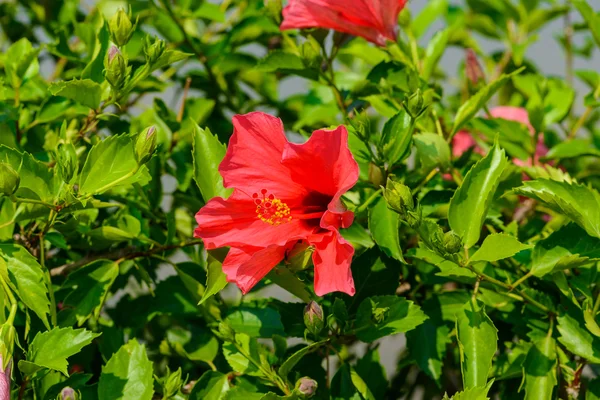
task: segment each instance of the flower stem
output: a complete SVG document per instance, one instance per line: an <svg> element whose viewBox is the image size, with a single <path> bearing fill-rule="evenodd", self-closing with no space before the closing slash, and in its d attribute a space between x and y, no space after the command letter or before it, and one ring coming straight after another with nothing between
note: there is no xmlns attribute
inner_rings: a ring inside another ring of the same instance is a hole
<svg viewBox="0 0 600 400"><path fill-rule="evenodd" d="M376 191L360 206L355 210L355 213L360 213L366 210L368 206L378 198L382 191L382 189L381 188Z"/></svg>

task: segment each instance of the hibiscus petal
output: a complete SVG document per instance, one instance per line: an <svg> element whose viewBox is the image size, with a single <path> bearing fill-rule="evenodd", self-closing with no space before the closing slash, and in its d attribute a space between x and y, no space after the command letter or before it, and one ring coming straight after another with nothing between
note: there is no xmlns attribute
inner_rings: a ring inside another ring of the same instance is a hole
<svg viewBox="0 0 600 400"><path fill-rule="evenodd" d="M404 5L404 0L394 0L403 5L398 9L397 4L391 8L386 7L390 0L385 0L386 5L374 7L372 3L380 3L382 0L356 0L343 2L338 0L291 0L289 4L283 11L283 21L281 25L281 30L317 27L330 29L362 37L381 46L385 46L387 38L395 42L396 38L397 22L398 13ZM384 18L386 12L392 15Z"/></svg>
<svg viewBox="0 0 600 400"><path fill-rule="evenodd" d="M223 270L227 277L228 282L234 283L239 287L243 294L247 294L262 278L284 258L286 246L270 246L262 249L250 248L231 248L226 258L223 263Z"/></svg>
<svg viewBox="0 0 600 400"><path fill-rule="evenodd" d="M341 126L334 130L319 130L314 132L306 143L302 144L287 143L283 153L282 164L290 169L292 178L297 183L311 191L333 197L328 206L328 210L321 220L321 227L325 229L337 229L341 227L349 227L353 219L353 213L347 211L340 201L340 197L346 192L353 187L358 179L359 171L358 165L348 147L348 133L345 127Z"/></svg>
<svg viewBox="0 0 600 400"><path fill-rule="evenodd" d="M193 235L203 239L207 250L225 246L239 247L244 246L267 247L271 245L284 245L291 240L304 238L313 233L316 227L308 225L306 221L296 219L277 225L272 225L259 219L256 212L256 207L251 198L235 189L233 194L227 200L219 197L211 199L196 215L198 226Z"/></svg>
<svg viewBox="0 0 600 400"><path fill-rule="evenodd" d="M490 113L493 118L497 118L518 122L527 126L532 135L536 132L530 122L528 112L527 110L521 107L503 106L499 106L491 109Z"/></svg>
<svg viewBox="0 0 600 400"><path fill-rule="evenodd" d="M225 187L238 189L243 191L249 196L264 189L281 199L294 199L303 193L303 189L291 181L289 170L280 163L284 148L288 142L285 136L281 120L277 118L261 112L254 112L243 115L237 115L233 117L234 131L229 143L225 157L219 167Z"/></svg>
<svg viewBox="0 0 600 400"><path fill-rule="evenodd" d="M315 246L315 251L313 254L313 260L315 271L315 280L314 284L315 292L318 296L337 291L343 292L351 296L355 294L355 288L351 270L351 262L354 251L353 247L341 237L339 233L335 231L331 231L325 234L317 235L308 241Z"/></svg>

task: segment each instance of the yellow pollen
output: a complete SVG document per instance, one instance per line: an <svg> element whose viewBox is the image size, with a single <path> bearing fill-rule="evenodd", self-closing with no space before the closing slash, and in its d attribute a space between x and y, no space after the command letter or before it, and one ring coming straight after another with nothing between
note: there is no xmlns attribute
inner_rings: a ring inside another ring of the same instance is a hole
<svg viewBox="0 0 600 400"><path fill-rule="evenodd" d="M272 193L268 195L266 189L262 189L261 192L262 195L260 199L258 193L254 193L252 196L256 205L256 213L258 218L262 221L271 225L277 226L292 220L290 207L284 202L277 198L276 199Z"/></svg>

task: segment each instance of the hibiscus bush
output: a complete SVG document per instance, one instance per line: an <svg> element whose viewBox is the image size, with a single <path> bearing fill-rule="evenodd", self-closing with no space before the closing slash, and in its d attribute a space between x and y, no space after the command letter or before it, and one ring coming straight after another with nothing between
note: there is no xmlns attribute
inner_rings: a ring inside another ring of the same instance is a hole
<svg viewBox="0 0 600 400"><path fill-rule="evenodd" d="M0 400L117 400L436 399L473 400L496 399L600 399L600 162L600 69L590 61L600 51L600 4L591 0L412 0L226 0L36 1L0 1ZM549 57L567 73L549 77L529 51L540 35L551 35L562 52Z"/></svg>

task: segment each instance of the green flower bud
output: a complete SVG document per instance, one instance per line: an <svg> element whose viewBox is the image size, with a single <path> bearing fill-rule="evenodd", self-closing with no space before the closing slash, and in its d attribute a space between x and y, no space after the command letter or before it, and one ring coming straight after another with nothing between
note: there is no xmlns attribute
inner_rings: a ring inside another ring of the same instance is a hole
<svg viewBox="0 0 600 400"><path fill-rule="evenodd" d="M285 261L286 265L290 271L294 272L301 271L306 269L312 265L312 255L314 250L311 246L304 242L299 242L287 253Z"/></svg>
<svg viewBox="0 0 600 400"><path fill-rule="evenodd" d="M60 144L57 149L56 156L56 160L58 168L60 175L65 183L70 183L72 179L77 172L78 168L78 159L76 151L74 146L71 142L67 144Z"/></svg>
<svg viewBox="0 0 600 400"><path fill-rule="evenodd" d="M415 119L417 118L425 111L423 94L421 90L417 89L416 91L408 100L406 108L408 113Z"/></svg>
<svg viewBox="0 0 600 400"><path fill-rule="evenodd" d="M183 383L182 376L182 371L180 367L178 370L174 372L169 374L169 376L165 379L164 384L164 392L163 394L164 398L170 398L174 396L178 392L181 387Z"/></svg>
<svg viewBox="0 0 600 400"><path fill-rule="evenodd" d="M281 23L281 18L283 6L282 5L282 0L265 0L264 3L265 8L268 15L276 21L278 25Z"/></svg>
<svg viewBox="0 0 600 400"><path fill-rule="evenodd" d="M445 251L450 254L454 254L458 252L462 249L463 245L460 236L453 231L449 231L444 234L443 242Z"/></svg>
<svg viewBox="0 0 600 400"><path fill-rule="evenodd" d="M316 381L308 377L303 377L298 380L295 385L295 389L294 391L296 395L303 399L307 399L313 397L316 393L318 386Z"/></svg>
<svg viewBox="0 0 600 400"><path fill-rule="evenodd" d="M63 400L79 400L80 398L79 394L72 388L70 387L66 387L61 390L60 395L60 399Z"/></svg>
<svg viewBox="0 0 600 400"><path fill-rule="evenodd" d="M316 336L323 330L324 324L324 314L322 309L316 301L312 301L304 308L304 322L306 327L309 332Z"/></svg>
<svg viewBox="0 0 600 400"><path fill-rule="evenodd" d="M319 44L315 38L309 35L307 39L300 47L300 54L304 62L307 67L315 67L320 65L321 61L321 48Z"/></svg>
<svg viewBox="0 0 600 400"><path fill-rule="evenodd" d="M375 164L370 162L368 172L369 181L375 185L376 186L381 186L384 182L384 176L382 170Z"/></svg>
<svg viewBox="0 0 600 400"><path fill-rule="evenodd" d="M11 196L16 192L19 186L20 182L20 178L18 172L13 169L12 166L6 163L0 163L0 195Z"/></svg>
<svg viewBox="0 0 600 400"><path fill-rule="evenodd" d="M146 58L147 63L151 65L155 64L158 59L162 56L165 50L166 46L165 42L163 40L156 38L152 39L150 36L146 36L145 41L144 47L144 51Z"/></svg>
<svg viewBox="0 0 600 400"><path fill-rule="evenodd" d="M106 56L104 74L105 78L115 90L122 89L129 75L129 69L127 65L127 61L116 46L111 46Z"/></svg>
<svg viewBox="0 0 600 400"><path fill-rule="evenodd" d="M410 211L414 211L415 207L413 197L411 191L407 186L388 178L387 184L383 192L385 198L390 209L404 216Z"/></svg>
<svg viewBox="0 0 600 400"><path fill-rule="evenodd" d="M135 151L136 159L139 165L145 164L152 156L156 148L156 130L154 126L150 126L152 127L147 128L137 136L135 147Z"/></svg>
<svg viewBox="0 0 600 400"><path fill-rule="evenodd" d="M129 41L135 30L137 23L133 25L128 14L121 8L117 12L111 19L109 23L109 29L112 41L120 47L126 45Z"/></svg>

